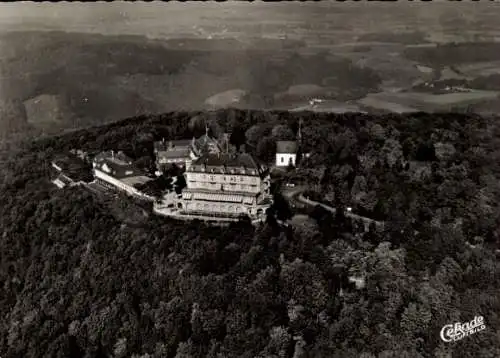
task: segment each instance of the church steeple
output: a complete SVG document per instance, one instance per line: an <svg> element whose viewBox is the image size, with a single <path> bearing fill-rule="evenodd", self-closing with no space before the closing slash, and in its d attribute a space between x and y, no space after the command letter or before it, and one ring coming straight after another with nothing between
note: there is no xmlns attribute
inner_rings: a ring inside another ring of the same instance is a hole
<svg viewBox="0 0 500 358"><path fill-rule="evenodd" d="M302 150L303 152L302 143L302 118L299 118L299 125L297 133L297 155L295 163L296 167L299 164L302 158Z"/></svg>
<svg viewBox="0 0 500 358"><path fill-rule="evenodd" d="M301 145L302 141L302 130L301 132L302 126L302 118L300 118L299 121L299 125L297 135L297 139L299 146Z"/></svg>

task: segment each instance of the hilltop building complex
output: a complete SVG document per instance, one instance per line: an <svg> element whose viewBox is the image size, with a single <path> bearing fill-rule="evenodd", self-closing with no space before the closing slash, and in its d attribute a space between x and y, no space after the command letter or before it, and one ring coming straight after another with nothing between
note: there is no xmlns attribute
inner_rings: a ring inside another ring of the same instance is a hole
<svg viewBox="0 0 500 358"><path fill-rule="evenodd" d="M217 154L207 154L194 161L186 171L185 175L187 187L183 191L181 196L166 195L161 203L155 205L155 211L163 215L188 219L205 219L215 221L236 221L242 216L248 216L253 221L264 221L266 209L272 204L272 197L270 191L270 178L268 168L247 153L230 154L225 152Z"/></svg>
<svg viewBox="0 0 500 358"><path fill-rule="evenodd" d="M197 139L193 138L190 140L172 140L166 141L164 140L154 143L154 148L156 159L157 175L161 175L161 173L168 169L168 167L174 164L180 167L187 168L191 165L192 161L197 159L204 154L215 154L219 153L223 150L217 140L208 135L208 127L205 134Z"/></svg>
<svg viewBox="0 0 500 358"><path fill-rule="evenodd" d="M157 178L151 177L134 165L134 161L122 152L106 151L89 156L85 153L73 153L71 161L58 159L52 162L54 184L61 188L72 185L79 179L74 175L76 163L88 162L86 182L82 182L90 191L102 193L108 189L121 191L136 198L152 202L154 213L177 219L188 220L196 219L217 223L225 223L239 220L243 217L249 217L253 223L265 221L267 209L272 205L271 182L269 168L249 153L245 152L244 145L242 151L236 152L229 144L229 135L225 132L219 141L209 136L208 132L197 139L162 141L154 143L157 168ZM162 175L172 163L184 168L184 175L171 177Z"/></svg>

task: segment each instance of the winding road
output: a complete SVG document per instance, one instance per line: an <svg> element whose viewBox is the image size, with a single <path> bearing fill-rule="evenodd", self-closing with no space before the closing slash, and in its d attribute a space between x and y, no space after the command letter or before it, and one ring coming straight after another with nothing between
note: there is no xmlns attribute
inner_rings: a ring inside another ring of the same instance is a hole
<svg viewBox="0 0 500 358"><path fill-rule="evenodd" d="M326 210L334 214L336 213L336 208L327 205L322 203L307 199L303 196L303 192L307 190L308 186L301 185L291 188L286 187L282 192L282 195L285 196L292 206L301 208L307 205L312 206L318 205L322 207ZM370 224L374 223L377 228L383 229L384 225L384 222L378 221L362 216L353 213L345 210L345 216L350 218L354 220L358 220L362 222L367 230Z"/></svg>

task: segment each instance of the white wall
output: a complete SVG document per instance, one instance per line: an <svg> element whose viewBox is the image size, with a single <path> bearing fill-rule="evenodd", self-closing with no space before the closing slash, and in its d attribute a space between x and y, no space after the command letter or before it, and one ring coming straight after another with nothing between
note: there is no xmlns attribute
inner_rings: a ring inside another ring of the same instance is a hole
<svg viewBox="0 0 500 358"><path fill-rule="evenodd" d="M184 201L183 204L187 210L198 211L206 212L208 214L216 212L217 213L226 213L239 214L243 213L247 214L251 208L245 205L236 203L211 202L207 202L199 201L193 200L195 201Z"/></svg>
<svg viewBox="0 0 500 358"><path fill-rule="evenodd" d="M295 165L296 159L296 154L291 154L285 153L287 154L281 153L277 153L276 156L276 166L278 166L285 167L289 165L291 159L293 165Z"/></svg>

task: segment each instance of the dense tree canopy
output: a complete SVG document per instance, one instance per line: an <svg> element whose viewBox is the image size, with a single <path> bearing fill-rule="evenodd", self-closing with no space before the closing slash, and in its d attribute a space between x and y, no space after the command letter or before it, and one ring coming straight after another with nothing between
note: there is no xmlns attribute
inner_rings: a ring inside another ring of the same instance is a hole
<svg viewBox="0 0 500 358"><path fill-rule="evenodd" d="M498 119L452 114L424 114L375 116L348 114L254 112L233 110L215 114L221 129L235 128L256 146L248 148L265 158L275 126L284 126L295 133L299 117L303 119L304 152L311 153L291 175L300 176L319 199L338 207L349 204L364 215L386 221L383 231L372 225L367 231L355 220L332 214L319 206L291 219L291 225L279 225L274 217L284 221L293 214L278 192L267 223L254 227L243 221L227 227L209 227L199 222L177 222L151 215L137 225L125 222L102 202L81 187L58 190L46 180L51 157L76 147L90 151L109 149L124 150L136 160L153 155L151 139L192 138L189 122L194 117L205 118L203 113L172 113L151 117L140 117L22 145L17 152L2 153L0 187L0 317L0 357L277 357L500 357L500 267L494 251L499 249L500 131ZM455 343L443 343L438 336L443 325L472 320L476 314L485 317L486 329ZM356 288L352 278L361 278L365 285Z"/></svg>

